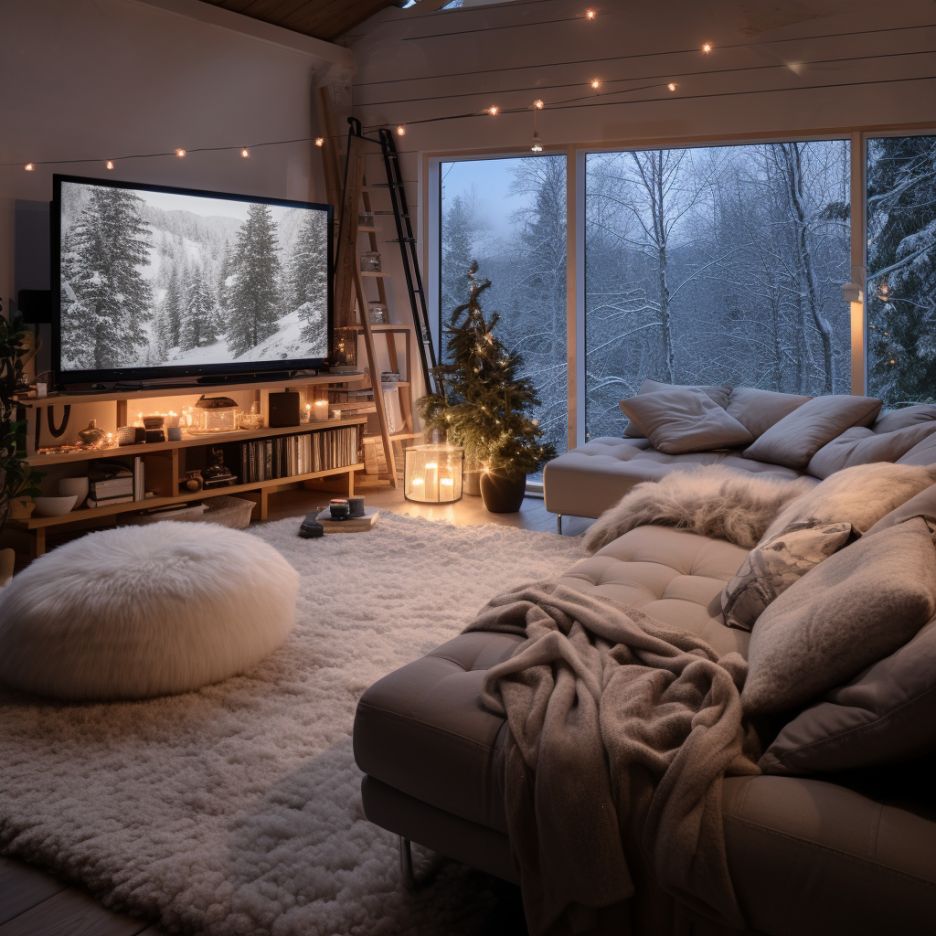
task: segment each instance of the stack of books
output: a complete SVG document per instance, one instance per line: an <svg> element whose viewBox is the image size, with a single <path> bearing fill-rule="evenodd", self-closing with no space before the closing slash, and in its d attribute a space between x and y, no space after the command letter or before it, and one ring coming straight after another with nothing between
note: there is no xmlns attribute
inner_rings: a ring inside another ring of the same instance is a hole
<svg viewBox="0 0 936 936"><path fill-rule="evenodd" d="M87 507L92 508L131 502L145 499L143 457L135 457L131 468L121 462L107 460L95 462L89 473L89 492Z"/></svg>

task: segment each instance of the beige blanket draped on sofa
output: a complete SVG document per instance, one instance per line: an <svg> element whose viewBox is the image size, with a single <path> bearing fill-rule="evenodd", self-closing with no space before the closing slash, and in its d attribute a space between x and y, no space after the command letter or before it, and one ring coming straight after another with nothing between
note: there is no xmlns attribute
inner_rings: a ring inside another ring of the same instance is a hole
<svg viewBox="0 0 936 936"><path fill-rule="evenodd" d="M745 740L739 691L747 665L738 653L721 658L700 639L668 629L639 612L553 584L530 585L492 600L468 630L502 631L527 636L515 655L487 672L484 702L507 717L510 731L505 756L505 796L511 846L520 871L528 925L532 934L660 934L680 929L681 905L725 925L743 928L726 861L721 810L722 783L726 776L758 773L753 742Z"/></svg>

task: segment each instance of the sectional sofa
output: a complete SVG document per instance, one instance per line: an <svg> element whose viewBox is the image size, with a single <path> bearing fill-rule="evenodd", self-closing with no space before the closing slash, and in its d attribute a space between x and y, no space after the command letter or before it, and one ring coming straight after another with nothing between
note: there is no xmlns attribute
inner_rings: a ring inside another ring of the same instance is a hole
<svg viewBox="0 0 936 936"><path fill-rule="evenodd" d="M782 936L932 933L936 902L936 614L907 644L773 727L759 775L728 778L723 787L723 830L732 883L749 933ZM363 804L367 818L401 837L515 883L504 801L504 754L508 731L506 720L481 702L485 671L512 655L524 637L471 630L377 682L360 699L354 732L355 757L363 773ZM719 596L746 560L748 549L696 533L652 525L632 529L568 570L558 583L584 594L642 610L667 627L701 637L720 654L749 653L750 633L725 626ZM713 460L745 470L812 476L816 481L851 462L880 461L886 452L914 465L936 463L936 411L920 407L880 416L878 401L838 408L838 424L827 419L823 435L837 429L822 445L803 445L801 437L781 439L780 464L735 453L718 452ZM598 441L551 464L552 509L593 517L636 482L672 471L681 461L637 438ZM936 526L935 484L880 521L884 528L922 517ZM730 931L688 911L692 934L709 936ZM748 393L734 393L734 410L753 436L759 425L739 405ZM782 419L762 411L762 436ZM827 417L837 406L819 401L812 409Z"/></svg>
<svg viewBox="0 0 936 936"><path fill-rule="evenodd" d="M639 482L657 480L687 464L721 464L744 472L790 478L803 476L817 481L846 466L876 461L922 464L936 463L936 405L919 405L882 413L880 400L856 396L810 397L743 387L720 386L689 388L645 380L637 397L621 404L630 422L622 421L623 437L599 437L550 461L544 468L544 495L546 509L560 516L598 517ZM711 415L728 417L741 426L724 428L719 420L711 421ZM684 390L698 390L698 399L687 399ZM699 401L704 396L711 405Z"/></svg>

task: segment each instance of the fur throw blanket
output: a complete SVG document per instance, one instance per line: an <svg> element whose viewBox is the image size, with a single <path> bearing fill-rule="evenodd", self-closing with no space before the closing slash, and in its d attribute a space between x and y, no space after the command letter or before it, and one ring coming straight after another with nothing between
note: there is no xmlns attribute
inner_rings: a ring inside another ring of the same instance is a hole
<svg viewBox="0 0 936 936"><path fill-rule="evenodd" d="M702 639L666 628L641 612L553 583L530 585L492 600L469 629L525 635L512 657L486 671L483 697L487 706L506 716L509 727L504 754L504 796L511 849L520 872L527 922L532 936L571 934L619 935L681 932L686 922L684 907L738 929L744 928L728 869L722 818L722 787L725 776L757 774L753 737L745 734L739 692L747 667L739 653L720 658Z"/></svg>
<svg viewBox="0 0 936 936"><path fill-rule="evenodd" d="M659 481L639 483L613 507L606 511L586 532L583 542L586 551L593 553L630 530L645 524L665 525L724 540L746 548L753 548L781 509L794 498L811 490L814 485L806 479L787 480L763 475L753 475L717 465L688 468L670 473Z"/></svg>

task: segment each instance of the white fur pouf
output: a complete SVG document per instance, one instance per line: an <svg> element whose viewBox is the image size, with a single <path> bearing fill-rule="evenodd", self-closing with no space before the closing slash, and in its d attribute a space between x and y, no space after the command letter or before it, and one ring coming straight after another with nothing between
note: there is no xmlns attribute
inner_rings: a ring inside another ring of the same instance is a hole
<svg viewBox="0 0 936 936"><path fill-rule="evenodd" d="M294 625L299 575L276 549L250 534L206 523L169 522L91 533L36 560L0 593L0 685L65 701L131 699L189 691L247 670L282 644Z"/></svg>

